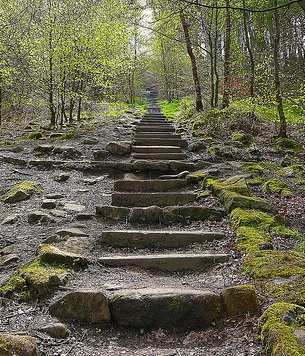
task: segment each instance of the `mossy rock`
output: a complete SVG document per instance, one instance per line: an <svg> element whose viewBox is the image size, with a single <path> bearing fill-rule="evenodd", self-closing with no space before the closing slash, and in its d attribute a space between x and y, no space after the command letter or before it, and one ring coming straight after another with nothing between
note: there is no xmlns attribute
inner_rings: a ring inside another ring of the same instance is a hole
<svg viewBox="0 0 305 356"><path fill-rule="evenodd" d="M88 260L84 257L78 254L77 254L62 250L54 246L50 245L43 245L40 250L39 258L43 263L69 266L75 268L83 267L87 266L88 262Z"/></svg>
<svg viewBox="0 0 305 356"><path fill-rule="evenodd" d="M252 143L253 139L252 135L249 134L241 131L236 131L238 132L234 132L232 136L232 141L236 141L242 143L244 145L250 145Z"/></svg>
<svg viewBox="0 0 305 356"><path fill-rule="evenodd" d="M272 249L273 248L271 243L272 239L270 235L267 234L264 230L252 227L242 226L237 229L237 236L238 240L237 247L244 251L251 252L262 250Z"/></svg>
<svg viewBox="0 0 305 356"><path fill-rule="evenodd" d="M40 184L30 181L26 181L16 185L12 188L10 190L4 197L3 200L4 203L10 203L12 204L21 201L29 199L34 193L39 194L43 194L43 189Z"/></svg>
<svg viewBox="0 0 305 356"><path fill-rule="evenodd" d="M262 175L266 172L266 168L262 165L257 163L253 164L246 164L243 169L244 172L251 173L257 176L261 176Z"/></svg>
<svg viewBox="0 0 305 356"><path fill-rule="evenodd" d="M206 136L206 132L199 129L197 130L193 130L192 132L192 136L195 137L202 137Z"/></svg>
<svg viewBox="0 0 305 356"><path fill-rule="evenodd" d="M244 267L247 273L249 273L253 277L257 279L268 279L279 277L305 276L305 259L304 254L299 252L293 251L257 251L259 252L250 253L245 257Z"/></svg>
<svg viewBox="0 0 305 356"><path fill-rule="evenodd" d="M218 198L223 190L237 193L244 196L250 197L251 195L244 176L238 175L239 176L234 176L228 179L222 180L216 179L218 180L208 179L207 182L213 193L215 195L216 195Z"/></svg>
<svg viewBox="0 0 305 356"><path fill-rule="evenodd" d="M32 301L37 298L45 297L54 291L58 286L67 284L68 279L68 274L66 270L62 268L57 268L41 264L39 260L37 260L30 265L21 267L16 275L13 276L5 285L0 288L0 295L6 295L15 292L20 293L20 299L26 301Z"/></svg>
<svg viewBox="0 0 305 356"><path fill-rule="evenodd" d="M254 178L248 179L246 180L248 185L251 186L258 186L262 185L265 181L262 177L256 177L258 178Z"/></svg>
<svg viewBox="0 0 305 356"><path fill-rule="evenodd" d="M247 210L240 208L236 208L231 212L230 217L230 223L235 229L241 226L245 226L259 228L265 231L269 231L271 227L277 225L277 221L269 214L262 212L258 210Z"/></svg>
<svg viewBox="0 0 305 356"><path fill-rule="evenodd" d="M250 197L246 196L230 191L223 190L219 196L220 200L226 209L226 210L230 212L236 208L252 209L261 211L273 214L277 214L277 208L274 206L267 203L264 199L256 197Z"/></svg>
<svg viewBox="0 0 305 356"><path fill-rule="evenodd" d="M204 173L198 172L194 173L189 174L186 178L188 184L197 184L204 181L209 175L207 172L202 172Z"/></svg>
<svg viewBox="0 0 305 356"><path fill-rule="evenodd" d="M302 145L298 142L290 138L279 138L276 143L277 143L277 148L282 151L286 150L295 151L300 151L303 149Z"/></svg>
<svg viewBox="0 0 305 356"><path fill-rule="evenodd" d="M259 324L261 341L266 355L277 356L277 355L290 356L298 356L305 355L305 346L298 335L304 335L305 308L295 304L281 303L277 303L271 305L264 313L259 320Z"/></svg>
<svg viewBox="0 0 305 356"><path fill-rule="evenodd" d="M23 335L9 334L0 333L0 356L35 356L38 354L38 350L36 342L34 337L27 336Z"/></svg>
<svg viewBox="0 0 305 356"><path fill-rule="evenodd" d="M41 132L34 132L30 134L29 133L28 139L30 139L37 140L42 138L43 136Z"/></svg>
<svg viewBox="0 0 305 356"><path fill-rule="evenodd" d="M275 193L287 198L291 196L293 194L292 193L285 182L280 181L276 179L271 179L267 181L266 181L263 186L263 191L267 194Z"/></svg>
<svg viewBox="0 0 305 356"><path fill-rule="evenodd" d="M279 236L283 238L296 238L298 236L298 232L294 230L291 230L282 225L278 226L276 226L276 227L272 229L272 233L273 232Z"/></svg>
<svg viewBox="0 0 305 356"><path fill-rule="evenodd" d="M229 317L239 316L244 315L256 313L259 309L259 302L256 293L255 287L251 285L240 285L238 286L232 287L224 289L221 293L224 304L224 310Z"/></svg>

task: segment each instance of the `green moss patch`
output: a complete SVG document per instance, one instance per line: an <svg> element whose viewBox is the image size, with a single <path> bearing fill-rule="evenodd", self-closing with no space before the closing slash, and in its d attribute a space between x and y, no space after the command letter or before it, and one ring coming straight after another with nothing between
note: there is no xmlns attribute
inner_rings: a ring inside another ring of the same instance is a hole
<svg viewBox="0 0 305 356"><path fill-rule="evenodd" d="M30 265L21 267L16 275L11 278L5 285L0 288L0 295L6 295L15 292L19 293L20 299L26 301L33 301L34 299L46 296L59 286L67 284L68 274L66 270L62 268L57 268L41 264L39 260L37 260Z"/></svg>
<svg viewBox="0 0 305 356"><path fill-rule="evenodd" d="M302 150L302 145L298 142L290 138L279 138L277 141L277 148L282 151L288 150L293 151L298 151Z"/></svg>
<svg viewBox="0 0 305 356"><path fill-rule="evenodd" d="M13 203L24 200L29 199L34 193L39 194L43 194L43 189L40 184L30 181L26 181L16 185L12 188L10 190L4 197L3 200L4 203Z"/></svg>
<svg viewBox="0 0 305 356"><path fill-rule="evenodd" d="M214 194L219 197L221 192L225 190L225 191L234 192L244 196L250 196L250 192L248 187L244 176L238 175L225 180L223 180L215 179L217 180L209 179L207 181Z"/></svg>
<svg viewBox="0 0 305 356"><path fill-rule="evenodd" d="M297 336L299 331L305 330L304 326L305 314L305 308L299 306L294 304L282 303L277 303L270 306L263 314L259 321L259 326L261 331L260 335L263 346L267 355L301 356L305 354L305 347Z"/></svg>
<svg viewBox="0 0 305 356"><path fill-rule="evenodd" d="M230 219L231 224L235 229L241 226L245 226L259 228L265 231L269 231L271 226L277 225L277 221L274 217L269 214L262 212L258 210L247 210L240 208L236 208L231 212Z"/></svg>
<svg viewBox="0 0 305 356"><path fill-rule="evenodd" d="M267 194L269 194L274 193L279 194L284 197L289 197L293 194L292 193L285 182L280 181L276 179L272 179L267 181L266 181L263 186L263 191Z"/></svg>
<svg viewBox="0 0 305 356"><path fill-rule="evenodd" d="M245 259L244 266L245 270L253 277L259 279L263 279L281 277L301 276L305 276L305 258L303 253L292 251L259 251L252 253L252 252L247 255Z"/></svg>
<svg viewBox="0 0 305 356"><path fill-rule="evenodd" d="M243 167L243 171L249 173L251 173L257 176L261 176L262 175L266 172L266 168L262 165L257 163L255 164L247 164Z"/></svg>
<svg viewBox="0 0 305 356"><path fill-rule="evenodd" d="M234 132L232 136L232 141L236 141L242 143L244 145L250 145L252 143L253 139L252 135L249 134L242 131L236 131L238 132Z"/></svg>
<svg viewBox="0 0 305 356"><path fill-rule="evenodd" d="M259 250L266 249L272 249L272 247L271 240L272 240L271 236L267 234L264 230L251 227L244 226L237 228L237 234L238 240L237 247L241 249L241 250L254 252Z"/></svg>

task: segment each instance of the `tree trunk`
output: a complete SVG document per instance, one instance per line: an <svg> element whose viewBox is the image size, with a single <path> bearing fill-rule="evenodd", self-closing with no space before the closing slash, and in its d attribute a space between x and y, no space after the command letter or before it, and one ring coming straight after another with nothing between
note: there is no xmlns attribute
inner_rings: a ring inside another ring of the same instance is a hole
<svg viewBox="0 0 305 356"><path fill-rule="evenodd" d="M218 42L218 17L219 11L220 10L216 9L215 20L215 31L214 50L214 71L216 80L215 81L215 98L214 107L217 107L218 105L219 86L219 75L217 65L217 60Z"/></svg>
<svg viewBox="0 0 305 356"><path fill-rule="evenodd" d="M225 42L224 47L224 76L223 95L222 108L225 108L229 106L230 98L230 70L231 62L230 64L231 56L231 11L228 7L230 6L230 0L226 0L226 18L225 16L226 22Z"/></svg>
<svg viewBox="0 0 305 356"><path fill-rule="evenodd" d="M243 13L243 18L245 35L246 45L249 55L251 69L250 84L250 95L253 99L254 95L254 85L255 73L255 69L254 58L252 50L249 36L249 32L247 22L247 17L246 19L247 14L245 10ZM245 0L243 0L243 5L244 9L246 7L246 3Z"/></svg>
<svg viewBox="0 0 305 356"><path fill-rule="evenodd" d="M192 48L190 39L188 29L183 11L181 9L180 11L180 17L185 37L186 45L189 56L191 60L192 66L193 77L195 89L196 97L196 111L200 111L203 110L203 106L202 101L200 84L199 81L197 68L196 61Z"/></svg>
<svg viewBox="0 0 305 356"><path fill-rule="evenodd" d="M54 91L53 84L53 55L52 36L52 30L50 30L49 39L49 109L50 115L51 125L55 125L56 123L56 114L54 108L53 95L54 97L53 89Z"/></svg>
<svg viewBox="0 0 305 356"><path fill-rule="evenodd" d="M279 21L278 10L275 10L274 13L275 26L274 43L274 73L275 81L276 99L278 110L279 117L280 121L280 130L277 137L286 138L287 136L287 129L286 120L283 108L281 90L280 78L279 71L280 73L279 59L280 37L280 26ZM274 0L274 7L278 6L278 1Z"/></svg>

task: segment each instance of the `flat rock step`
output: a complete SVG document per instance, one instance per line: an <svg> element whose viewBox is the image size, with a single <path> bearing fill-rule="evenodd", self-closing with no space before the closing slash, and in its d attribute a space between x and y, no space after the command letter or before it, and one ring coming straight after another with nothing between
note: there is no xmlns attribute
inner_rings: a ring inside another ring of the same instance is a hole
<svg viewBox="0 0 305 356"><path fill-rule="evenodd" d="M141 153L135 153L131 156L136 159L141 159L164 160L182 160L187 158L187 155L184 153L147 153L149 154Z"/></svg>
<svg viewBox="0 0 305 356"><path fill-rule="evenodd" d="M143 119L137 124L146 123L166 123L171 124L168 122L169 121L163 118L155 119L157 118L153 119L152 118L150 119Z"/></svg>
<svg viewBox="0 0 305 356"><path fill-rule="evenodd" d="M112 295L109 307L112 318L117 324L129 327L143 328L156 327L177 327L190 328L188 327L203 328L208 326L214 321L220 319L222 311L222 302L220 296L210 291L206 291L190 289L183 290L179 289L161 288L152 289L148 288L126 290L119 290ZM170 353L171 356L176 353Z"/></svg>
<svg viewBox="0 0 305 356"><path fill-rule="evenodd" d="M173 171L177 172L188 171L193 171L195 168L194 164L186 161L176 160L149 160L151 159L146 160L142 160L138 159L131 163L132 169L139 172L144 171L155 171L160 172Z"/></svg>
<svg viewBox="0 0 305 356"><path fill-rule="evenodd" d="M197 195L193 193L159 193L118 193L116 192L112 194L112 205L118 206L129 207L143 207L150 206L154 205L162 207L171 205L186 204L192 202L196 200Z"/></svg>
<svg viewBox="0 0 305 356"><path fill-rule="evenodd" d="M217 240L225 238L225 234L220 232L212 232L196 231L192 232L188 231L149 231L127 230L118 230L114 231L102 231L101 243L109 246L118 247L148 248L175 248L188 245L193 243Z"/></svg>
<svg viewBox="0 0 305 356"><path fill-rule="evenodd" d="M147 125L138 125L136 128L136 132L175 132L175 130L173 127L169 126L165 126Z"/></svg>
<svg viewBox="0 0 305 356"><path fill-rule="evenodd" d="M170 138L181 139L181 135L180 134L166 133L145 132L141 133L142 132L139 132L134 135L134 139L145 138Z"/></svg>
<svg viewBox="0 0 305 356"><path fill-rule="evenodd" d="M110 266L138 266L144 268L153 268L161 270L177 271L180 270L201 270L211 266L218 263L223 263L229 261L229 255L225 254L214 254L202 253L200 254L157 254L138 256L133 255L129 256L121 255L122 256L102 257L98 259L99 263Z"/></svg>
<svg viewBox="0 0 305 356"><path fill-rule="evenodd" d="M166 139L162 138L141 138L143 139L138 139L136 140L136 144L142 146L154 146L161 145L159 146L166 145L182 147L187 147L187 141L183 139L169 139L171 138Z"/></svg>
<svg viewBox="0 0 305 356"><path fill-rule="evenodd" d="M165 180L155 179L157 180L119 180L114 182L114 190L120 192L128 191L129 192L140 192L138 191L147 192L151 191L158 192L162 192L174 189L182 188L187 186L187 179Z"/></svg>
<svg viewBox="0 0 305 356"><path fill-rule="evenodd" d="M173 146L133 146L133 152L140 153L180 153L181 151L179 147Z"/></svg>

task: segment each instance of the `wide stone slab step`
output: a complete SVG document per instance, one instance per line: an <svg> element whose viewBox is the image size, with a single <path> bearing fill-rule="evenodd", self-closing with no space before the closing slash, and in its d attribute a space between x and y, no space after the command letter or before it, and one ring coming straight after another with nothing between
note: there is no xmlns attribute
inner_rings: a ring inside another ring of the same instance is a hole
<svg viewBox="0 0 305 356"><path fill-rule="evenodd" d="M170 138L181 139L181 135L180 134L166 133L158 133L152 132L146 133L148 132L145 132L141 133L137 133L134 135L134 139L145 138Z"/></svg>
<svg viewBox="0 0 305 356"><path fill-rule="evenodd" d="M136 128L136 132L175 132L175 129L171 126L167 126L149 125L138 125Z"/></svg>
<svg viewBox="0 0 305 356"><path fill-rule="evenodd" d="M129 192L140 192L138 191L147 192L151 191L158 192L164 192L170 190L182 188L187 186L187 179L165 180L155 179L157 180L119 180L114 182L114 190L120 192L128 191Z"/></svg>
<svg viewBox="0 0 305 356"><path fill-rule="evenodd" d="M184 153L140 153L135 153L131 156L135 159L143 159L162 160L182 160L187 158L187 155Z"/></svg>
<svg viewBox="0 0 305 356"><path fill-rule="evenodd" d="M172 171L176 172L189 171L193 171L195 168L194 164L186 161L168 160L135 160L135 161L131 163L131 165L132 169L139 172L144 171L154 171L161 172Z"/></svg>
<svg viewBox="0 0 305 356"><path fill-rule="evenodd" d="M181 151L180 147L174 146L133 146L133 147L132 151L138 153L177 153L181 152Z"/></svg>
<svg viewBox="0 0 305 356"><path fill-rule="evenodd" d="M146 146L156 146L161 145L159 146L166 145L182 147L187 147L187 141L183 139L175 139L167 138L169 139L159 138L144 138L142 139L137 139L135 145Z"/></svg>
<svg viewBox="0 0 305 356"><path fill-rule="evenodd" d="M124 230L118 230L114 231L102 231L101 243L108 246L119 247L146 248L175 248L188 245L193 243L217 240L225 238L225 234L220 232L214 232L196 231L192 232L188 231L164 231L160 230L152 231Z"/></svg>
<svg viewBox="0 0 305 356"><path fill-rule="evenodd" d="M222 310L222 302L220 296L210 291L206 291L189 289L184 290L178 289L160 288L156 289L144 288L145 289L123 290L116 291L113 295L109 304L110 313L113 320L120 325L128 327L146 328L155 327L181 327L186 328L193 327L201 329L208 326L213 322L221 318Z"/></svg>
<svg viewBox="0 0 305 356"><path fill-rule="evenodd" d="M133 255L129 256L122 255L109 257L102 257L98 260L100 264L111 266L138 266L144 268L152 268L162 270L174 271L183 270L202 270L218 263L223 263L229 261L229 255L225 254L207 254L202 253L200 254L156 254L137 256Z"/></svg>
<svg viewBox="0 0 305 356"><path fill-rule="evenodd" d="M164 123L171 124L164 118L146 118L148 119L143 119L137 124L146 123Z"/></svg>
<svg viewBox="0 0 305 356"><path fill-rule="evenodd" d="M169 192L163 193L164 192L152 193L128 193L114 192L112 195L112 205L118 206L129 207L144 207L153 205L160 206L176 205L181 204L185 204L196 201L197 195L193 193L173 193Z"/></svg>

